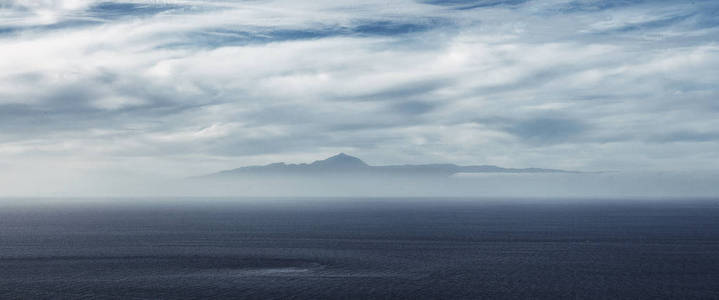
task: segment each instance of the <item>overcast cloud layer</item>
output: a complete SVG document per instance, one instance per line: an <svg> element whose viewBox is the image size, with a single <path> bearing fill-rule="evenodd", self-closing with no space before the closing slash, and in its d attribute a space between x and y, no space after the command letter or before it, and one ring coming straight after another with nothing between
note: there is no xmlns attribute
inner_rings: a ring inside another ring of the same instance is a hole
<svg viewBox="0 0 719 300"><path fill-rule="evenodd" d="M345 151L372 164L423 163L492 164L514 168L534 167L597 171L711 171L719 169L719 1L567 0L529 1L518 0L438 1L121 1L0 1L0 179L6 184L3 191L29 191L39 182L52 181L62 184L97 176L145 176L179 178L247 165L280 161L307 162Z"/></svg>

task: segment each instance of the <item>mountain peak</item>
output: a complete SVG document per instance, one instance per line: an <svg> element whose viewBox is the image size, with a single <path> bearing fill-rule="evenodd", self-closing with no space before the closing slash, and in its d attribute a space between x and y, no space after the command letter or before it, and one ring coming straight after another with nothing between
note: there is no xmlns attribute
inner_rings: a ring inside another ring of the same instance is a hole
<svg viewBox="0 0 719 300"><path fill-rule="evenodd" d="M329 159L358 159L359 161L359 158L348 155L342 152L340 153L328 158Z"/></svg>
<svg viewBox="0 0 719 300"><path fill-rule="evenodd" d="M368 165L360 159L356 157L348 155L344 153L340 153L336 155L328 158L324 160L319 160L312 163L311 165L317 166L328 167L367 167Z"/></svg>

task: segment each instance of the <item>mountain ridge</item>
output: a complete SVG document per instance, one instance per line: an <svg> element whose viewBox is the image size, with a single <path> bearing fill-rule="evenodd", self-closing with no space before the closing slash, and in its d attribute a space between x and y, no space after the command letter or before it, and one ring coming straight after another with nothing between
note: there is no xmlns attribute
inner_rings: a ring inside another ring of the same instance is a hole
<svg viewBox="0 0 719 300"><path fill-rule="evenodd" d="M436 176L450 176L460 173L579 173L581 172L556 169L532 168L505 168L493 165L472 165L464 166L453 164L412 164L371 166L358 158L344 153L340 153L323 160L317 160L311 163L289 164L282 162L241 167L222 171L200 177L221 177L261 175L337 175L342 174L349 175L353 174L390 175Z"/></svg>

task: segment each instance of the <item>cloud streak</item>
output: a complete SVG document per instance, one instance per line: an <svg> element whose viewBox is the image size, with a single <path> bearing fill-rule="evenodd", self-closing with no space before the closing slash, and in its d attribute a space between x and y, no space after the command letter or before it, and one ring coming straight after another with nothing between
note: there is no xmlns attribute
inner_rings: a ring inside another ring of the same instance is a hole
<svg viewBox="0 0 719 300"><path fill-rule="evenodd" d="M178 177L207 173L233 166L281 161L309 161L338 152L351 152L377 164L432 162L594 170L716 170L719 159L719 87L719 22L715 22L719 5L711 1L393 1L365 1L360 4L342 1L92 1L5 1L0 3L0 155L7 177L54 162L58 176L69 170L87 174L101 170ZM23 172L29 181L33 172Z"/></svg>

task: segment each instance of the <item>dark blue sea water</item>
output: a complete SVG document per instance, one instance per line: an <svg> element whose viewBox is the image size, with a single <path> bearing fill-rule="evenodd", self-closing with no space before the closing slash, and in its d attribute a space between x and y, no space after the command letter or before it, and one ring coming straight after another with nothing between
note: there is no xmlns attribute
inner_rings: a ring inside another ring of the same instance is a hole
<svg viewBox="0 0 719 300"><path fill-rule="evenodd" d="M541 200L433 199L297 199L213 200L193 199L153 201L112 199L109 204L85 203L5 206L0 211L0 299L68 298L77 299L203 299L212 298L305 299L332 298L425 298L448 299L506 298L558 299L563 298L598 299L719 298L719 200L594 200L547 202Z"/></svg>

